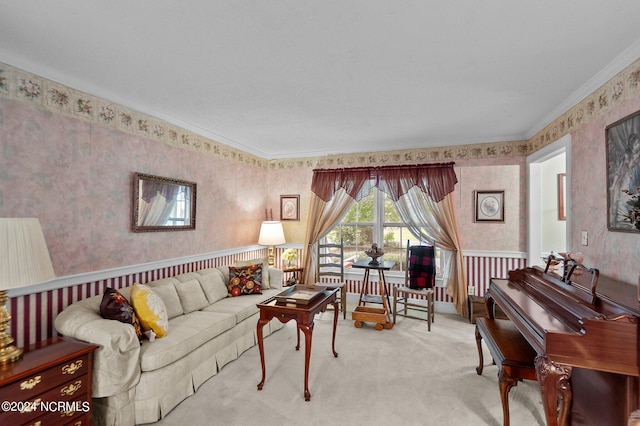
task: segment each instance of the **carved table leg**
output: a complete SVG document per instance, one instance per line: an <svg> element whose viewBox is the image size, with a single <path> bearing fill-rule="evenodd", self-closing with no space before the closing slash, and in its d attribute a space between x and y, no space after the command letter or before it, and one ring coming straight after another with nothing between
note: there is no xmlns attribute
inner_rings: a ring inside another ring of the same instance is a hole
<svg viewBox="0 0 640 426"><path fill-rule="evenodd" d="M555 363L545 356L538 356L535 360L536 371L539 381L541 394L548 426L564 426L568 424L568 420L572 399L571 379L572 369L571 367Z"/></svg>
<svg viewBox="0 0 640 426"><path fill-rule="evenodd" d="M499 387L502 405L503 411L503 426L509 426L510 422L509 411L509 402L508 398L509 392L511 388L517 385L517 380L506 374L504 370L501 368L498 375L499 379Z"/></svg>
<svg viewBox="0 0 640 426"><path fill-rule="evenodd" d="M475 336L478 350L479 358L479 364L477 368L476 369L477 375L481 375L483 371L483 358L482 343L481 345L482 338L477 326L475 328Z"/></svg>
<svg viewBox="0 0 640 426"><path fill-rule="evenodd" d="M265 380L266 374L265 363L264 350L263 333L263 329L264 325L268 323L270 320L260 318L257 324L257 337L259 350L262 369L262 377L261 381L257 386L257 390L262 390Z"/></svg>
<svg viewBox="0 0 640 426"><path fill-rule="evenodd" d="M311 394L310 394L308 385L309 367L311 351L312 335L314 324L313 321L310 325L302 324L298 324L298 329L303 331L305 335L305 366L304 389L304 393L305 401L310 401Z"/></svg>

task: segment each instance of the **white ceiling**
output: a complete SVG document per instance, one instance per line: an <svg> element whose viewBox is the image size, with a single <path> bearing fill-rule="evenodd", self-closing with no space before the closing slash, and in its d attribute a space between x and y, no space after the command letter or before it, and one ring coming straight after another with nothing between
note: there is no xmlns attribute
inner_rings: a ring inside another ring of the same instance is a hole
<svg viewBox="0 0 640 426"><path fill-rule="evenodd" d="M453 1L417 0L116 0L97 2L81 0L0 0L0 61L159 118L218 141L268 159L527 139L640 56L640 0L457 0Z"/></svg>

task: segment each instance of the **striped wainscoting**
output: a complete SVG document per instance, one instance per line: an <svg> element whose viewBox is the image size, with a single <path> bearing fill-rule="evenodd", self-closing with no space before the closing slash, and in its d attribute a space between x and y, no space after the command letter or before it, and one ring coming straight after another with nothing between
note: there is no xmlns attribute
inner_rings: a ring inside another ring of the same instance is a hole
<svg viewBox="0 0 640 426"><path fill-rule="evenodd" d="M483 297L489 286L491 278L506 278L509 271L526 267L527 265L525 253L483 252L465 252L464 256L467 276L467 285L475 287L472 294Z"/></svg>
<svg viewBox="0 0 640 426"><path fill-rule="evenodd" d="M451 304L453 307L453 300L447 293L445 287L436 285L434 289L435 295L435 302L439 302ZM359 295L362 289L363 283L361 279L351 279L347 277L345 281L347 289L347 293L352 294ZM393 293L393 287L404 286L404 280L399 280L398 277L385 277L386 285L385 290L390 297ZM380 296L380 287L377 280L377 273L374 278L373 273L368 286L366 289L366 294ZM323 282L335 282L338 280L323 279ZM415 299L424 299L424 297L418 297Z"/></svg>
<svg viewBox="0 0 640 426"><path fill-rule="evenodd" d="M246 260L266 257L266 249L260 248L199 255L197 260L185 258L98 272L69 277L62 277L46 284L46 288L25 294L12 295L8 307L12 319L10 327L11 335L19 348L57 335L53 322L58 313L74 302L103 293L108 286L117 289L130 286L134 283L142 283L208 268L232 264L238 260ZM276 255L276 261L278 261L282 250L278 249Z"/></svg>
<svg viewBox="0 0 640 426"><path fill-rule="evenodd" d="M16 345L22 347L57 335L53 322L58 313L74 302L103 293L107 286L118 289L129 286L136 282L142 283L208 268L232 264L238 261L266 257L266 248L248 248L224 252L199 255L197 259L185 258L91 273L68 277L61 277L38 288L30 288L28 293L9 294L11 298L8 306L9 312L12 317L10 331ZM522 253L483 253L475 252L464 256L466 264L468 283L475 287L474 294L483 296L492 277L506 277L509 270L526 267L526 260ZM453 301L443 286L436 286L435 291L435 301L452 305ZM347 278L346 283L348 293L359 294L362 287L362 280ZM386 285L388 294L392 294L394 286L403 285L402 281L389 277ZM379 296L379 287L376 281L372 281L366 292ZM285 248L276 248L276 265L280 265L280 257Z"/></svg>

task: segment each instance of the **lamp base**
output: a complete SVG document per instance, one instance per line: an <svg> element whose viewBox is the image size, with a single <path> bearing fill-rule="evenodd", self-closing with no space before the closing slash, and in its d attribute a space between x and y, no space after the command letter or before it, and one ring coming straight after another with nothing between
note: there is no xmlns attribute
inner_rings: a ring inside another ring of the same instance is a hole
<svg viewBox="0 0 640 426"><path fill-rule="evenodd" d="M6 303L9 299L6 290L0 290L0 365L5 365L19 360L22 356L23 350L13 345L14 340L6 331L9 327L11 317L6 308Z"/></svg>
<svg viewBox="0 0 640 426"><path fill-rule="evenodd" d="M22 356L23 350L11 344L10 346L0 349L0 365L6 365L18 361Z"/></svg>
<svg viewBox="0 0 640 426"><path fill-rule="evenodd" d="M268 265L271 267L275 266L275 246L268 246Z"/></svg>

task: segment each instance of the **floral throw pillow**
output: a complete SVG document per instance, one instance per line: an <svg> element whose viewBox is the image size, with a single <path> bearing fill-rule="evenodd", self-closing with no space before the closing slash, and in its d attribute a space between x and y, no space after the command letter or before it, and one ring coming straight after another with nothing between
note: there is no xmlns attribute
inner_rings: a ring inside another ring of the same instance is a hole
<svg viewBox="0 0 640 426"><path fill-rule="evenodd" d="M100 306L100 314L103 318L108 319L117 320L124 323L130 324L135 328L136 336L140 339L142 339L142 333L139 320L132 306L124 296L118 291L112 288L106 288Z"/></svg>
<svg viewBox="0 0 640 426"><path fill-rule="evenodd" d="M262 264L255 264L246 266L238 267L229 266L229 275L228 294L232 297L251 294L262 294Z"/></svg>

